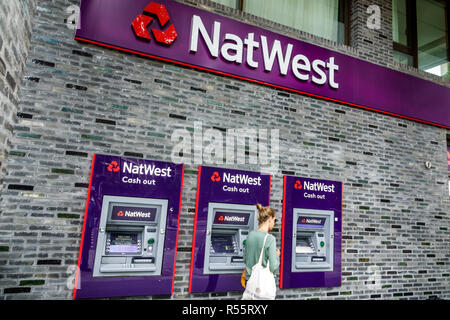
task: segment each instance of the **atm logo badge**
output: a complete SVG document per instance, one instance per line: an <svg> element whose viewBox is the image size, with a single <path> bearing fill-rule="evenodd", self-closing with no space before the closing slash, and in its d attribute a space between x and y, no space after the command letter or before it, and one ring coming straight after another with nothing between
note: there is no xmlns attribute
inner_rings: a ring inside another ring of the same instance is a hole
<svg viewBox="0 0 450 320"><path fill-rule="evenodd" d="M216 212L215 216L214 217L214 222L215 224L219 224L242 225L247 225L249 220L250 214L242 213L236 213L220 212Z"/></svg>
<svg viewBox="0 0 450 320"><path fill-rule="evenodd" d="M219 182L221 179L219 174L216 170L216 173L215 171L211 177L211 180L214 182Z"/></svg>
<svg viewBox="0 0 450 320"><path fill-rule="evenodd" d="M117 216L122 217L124 216L124 214L122 210L118 212L117 215Z"/></svg>
<svg viewBox="0 0 450 320"><path fill-rule="evenodd" d="M298 225L318 226L322 226L325 224L326 220L326 218L312 217L299 216L297 222Z"/></svg>
<svg viewBox="0 0 450 320"><path fill-rule="evenodd" d="M107 166L107 170L110 172L118 172L120 170L119 163L118 165L117 161L113 161Z"/></svg>
<svg viewBox="0 0 450 320"><path fill-rule="evenodd" d="M302 189L302 185L300 180L297 180L294 186L294 188L298 190Z"/></svg>

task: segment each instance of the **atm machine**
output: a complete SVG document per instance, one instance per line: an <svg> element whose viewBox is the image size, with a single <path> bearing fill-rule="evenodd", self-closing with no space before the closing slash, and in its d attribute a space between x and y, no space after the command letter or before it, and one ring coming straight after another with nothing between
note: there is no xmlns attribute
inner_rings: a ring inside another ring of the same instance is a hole
<svg viewBox="0 0 450 320"><path fill-rule="evenodd" d="M162 199L140 198L104 195L103 199L94 265L93 277L136 276L142 276L161 275L161 271L166 224L168 200Z"/></svg>
<svg viewBox="0 0 450 320"><path fill-rule="evenodd" d="M316 272L333 271L334 259L334 212L329 210L318 210L294 208L293 212L294 214L292 235L292 261L291 272Z"/></svg>
<svg viewBox="0 0 450 320"><path fill-rule="evenodd" d="M222 274L241 273L245 266L243 259L245 243L249 232L257 227L257 210L255 205L248 205L210 202L208 206L208 215L206 233L205 253L204 262L204 274Z"/></svg>

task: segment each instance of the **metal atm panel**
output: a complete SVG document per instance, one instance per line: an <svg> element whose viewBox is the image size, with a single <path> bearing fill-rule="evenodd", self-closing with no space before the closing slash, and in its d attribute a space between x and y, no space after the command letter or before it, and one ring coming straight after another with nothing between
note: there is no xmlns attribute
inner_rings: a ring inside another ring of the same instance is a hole
<svg viewBox="0 0 450 320"><path fill-rule="evenodd" d="M136 276L142 276L161 275L161 271L166 225L168 200L163 199L141 198L115 196L104 196L102 206L94 265L93 277Z"/></svg>
<svg viewBox="0 0 450 320"><path fill-rule="evenodd" d="M208 214L206 236L204 266L203 274L220 274L241 273L245 266L243 259L245 243L249 232L257 227L257 211L254 205L247 205L210 202L208 206Z"/></svg>
<svg viewBox="0 0 450 320"><path fill-rule="evenodd" d="M329 210L318 210L294 208L294 220L292 232L292 272L316 272L333 271L334 259L334 212Z"/></svg>

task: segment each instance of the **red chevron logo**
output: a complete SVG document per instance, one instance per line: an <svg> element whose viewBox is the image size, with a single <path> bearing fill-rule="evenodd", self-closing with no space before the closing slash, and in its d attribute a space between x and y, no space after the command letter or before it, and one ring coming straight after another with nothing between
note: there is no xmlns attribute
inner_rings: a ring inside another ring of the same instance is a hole
<svg viewBox="0 0 450 320"><path fill-rule="evenodd" d="M118 165L117 161L113 161L107 166L107 170L110 172L118 172L120 170L119 163Z"/></svg>
<svg viewBox="0 0 450 320"><path fill-rule="evenodd" d="M150 34L147 28L151 22L152 22L153 18L147 15L150 14L156 16L161 26L163 28L170 19L169 13L164 5L152 2L144 9L144 14L140 14L132 21L132 27L137 37L143 38L144 39L151 40ZM173 24L172 24L164 31L153 28L151 29L156 41L166 45L170 45L174 42L178 35Z"/></svg>
<svg viewBox="0 0 450 320"><path fill-rule="evenodd" d="M219 182L221 179L219 174L216 170L216 173L215 171L211 177L211 180L214 182Z"/></svg>

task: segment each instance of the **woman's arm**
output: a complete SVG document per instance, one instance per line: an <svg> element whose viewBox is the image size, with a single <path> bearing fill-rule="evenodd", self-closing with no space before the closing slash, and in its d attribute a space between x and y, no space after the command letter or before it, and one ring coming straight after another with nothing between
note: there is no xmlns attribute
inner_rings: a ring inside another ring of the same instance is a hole
<svg viewBox="0 0 450 320"><path fill-rule="evenodd" d="M272 236L270 236L271 240L267 249L269 251L267 251L269 263L270 270L273 274L277 270L280 264L280 261L276 253L276 241L274 237Z"/></svg>

